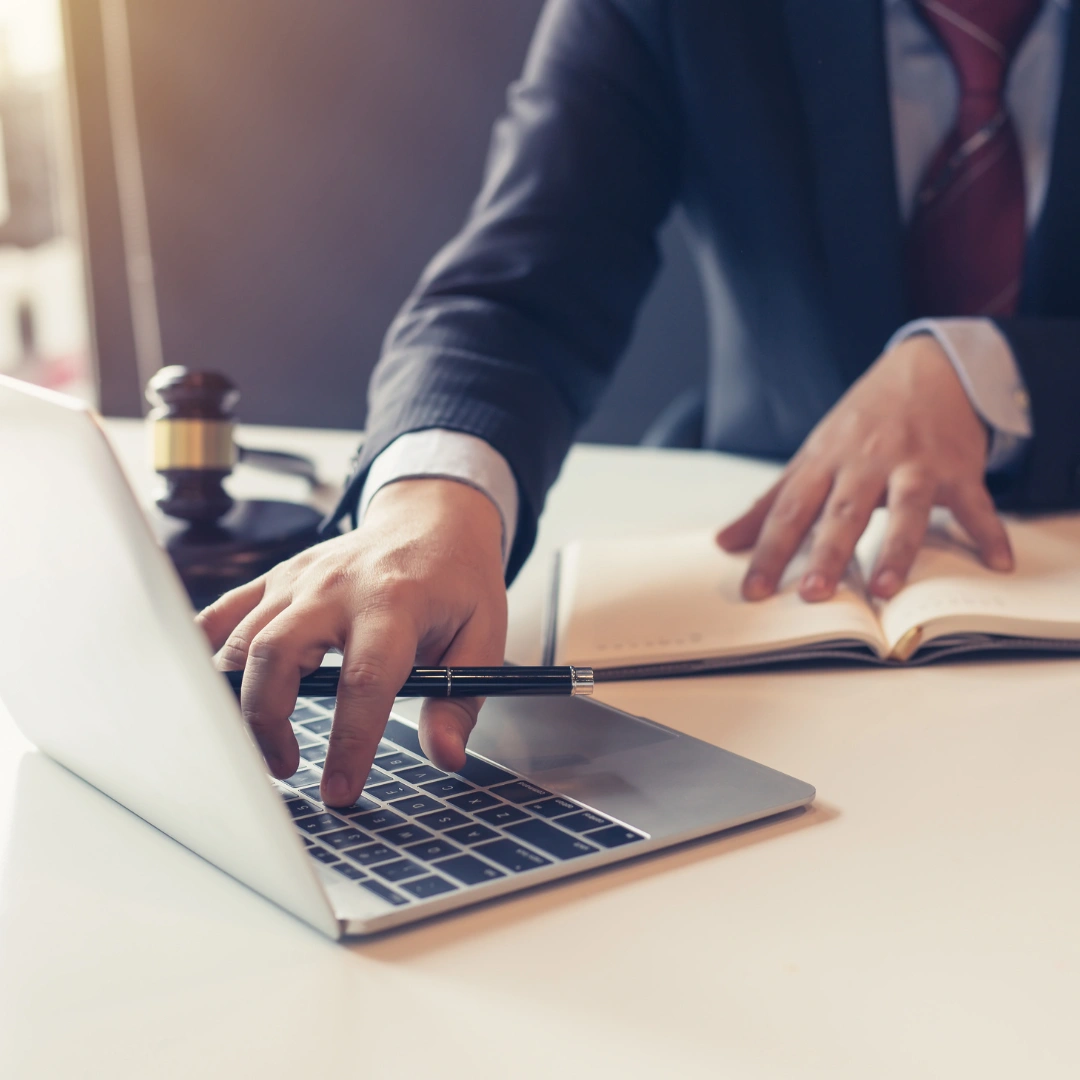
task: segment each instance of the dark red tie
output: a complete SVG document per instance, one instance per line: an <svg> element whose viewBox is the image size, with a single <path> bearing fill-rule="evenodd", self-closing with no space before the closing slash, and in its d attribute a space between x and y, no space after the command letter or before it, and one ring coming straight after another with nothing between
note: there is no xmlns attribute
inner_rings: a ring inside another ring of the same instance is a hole
<svg viewBox="0 0 1080 1080"><path fill-rule="evenodd" d="M1015 309L1020 287L1026 235L1024 181L1017 136L1005 106L1004 91L1010 63L1039 10L1042 0L916 0L916 7L941 40L957 71L960 97L955 126L933 158L919 188L908 233L907 256L908 284L915 315L1010 315Z"/></svg>

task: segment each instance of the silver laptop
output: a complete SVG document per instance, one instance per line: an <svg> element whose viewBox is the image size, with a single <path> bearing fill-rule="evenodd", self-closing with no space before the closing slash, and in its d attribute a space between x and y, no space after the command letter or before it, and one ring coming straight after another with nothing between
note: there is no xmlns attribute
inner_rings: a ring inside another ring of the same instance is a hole
<svg viewBox="0 0 1080 1080"><path fill-rule="evenodd" d="M644 719L578 698L489 701L473 734L467 765L457 774L444 773L424 758L415 732L419 702L398 702L361 800L346 811L321 806L317 787L332 717L333 699L300 699L292 721L305 763L287 784L269 778L227 682L215 669L182 586L148 526L94 413L77 402L0 377L0 698L27 736L54 759L220 869L333 938L375 933L620 861L810 803L815 790L807 784Z"/></svg>

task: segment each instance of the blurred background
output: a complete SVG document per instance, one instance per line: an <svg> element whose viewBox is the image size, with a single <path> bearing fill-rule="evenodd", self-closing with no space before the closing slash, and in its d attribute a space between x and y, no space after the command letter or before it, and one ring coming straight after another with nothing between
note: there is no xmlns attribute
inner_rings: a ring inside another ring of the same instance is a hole
<svg viewBox="0 0 1080 1080"><path fill-rule="evenodd" d="M242 420L357 429L364 424L366 383L387 326L429 257L460 225L479 186L491 125L503 107L506 86L519 72L542 0L186 0L0 0L0 370L95 398L107 415L140 415L144 382L163 362L224 371L243 389ZM592 441L635 442L664 403L703 378L705 333L698 283L676 221L664 233L665 268L644 309L626 363L583 437Z"/></svg>
<svg viewBox="0 0 1080 1080"><path fill-rule="evenodd" d="M94 396L94 383L77 205L73 147L64 74L64 59L59 0L0 0L0 372L87 397Z"/></svg>

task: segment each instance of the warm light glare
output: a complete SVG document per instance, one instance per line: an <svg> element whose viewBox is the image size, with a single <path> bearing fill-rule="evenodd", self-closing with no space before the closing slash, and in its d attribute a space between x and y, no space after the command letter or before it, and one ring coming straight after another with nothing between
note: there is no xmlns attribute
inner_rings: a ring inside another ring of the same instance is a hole
<svg viewBox="0 0 1080 1080"><path fill-rule="evenodd" d="M59 7L59 0L0 0L0 66L7 67L12 74L23 76L57 71L62 65L62 37Z"/></svg>

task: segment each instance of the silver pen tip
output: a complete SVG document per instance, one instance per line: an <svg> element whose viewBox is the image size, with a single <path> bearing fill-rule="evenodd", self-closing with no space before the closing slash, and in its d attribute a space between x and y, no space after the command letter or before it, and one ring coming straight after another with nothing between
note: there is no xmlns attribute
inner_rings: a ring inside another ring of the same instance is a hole
<svg viewBox="0 0 1080 1080"><path fill-rule="evenodd" d="M572 696L592 696L594 688L594 670L590 667L571 667Z"/></svg>

